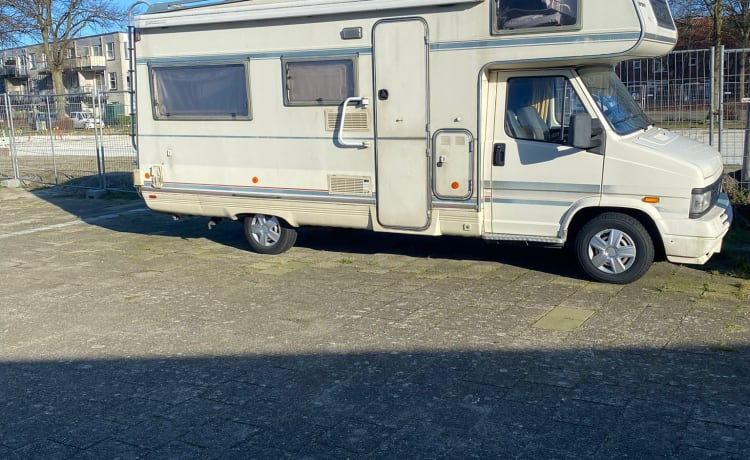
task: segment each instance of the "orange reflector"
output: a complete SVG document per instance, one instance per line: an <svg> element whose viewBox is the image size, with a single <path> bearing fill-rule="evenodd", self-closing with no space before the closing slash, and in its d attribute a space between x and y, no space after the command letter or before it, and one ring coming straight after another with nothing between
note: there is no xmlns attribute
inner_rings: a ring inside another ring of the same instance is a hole
<svg viewBox="0 0 750 460"><path fill-rule="evenodd" d="M459 183L454 181L454 182L451 183L451 188L455 190L459 188L460 184Z"/></svg>
<svg viewBox="0 0 750 460"><path fill-rule="evenodd" d="M151 176L149 172L145 172L144 176L146 179L150 179Z"/></svg>
<svg viewBox="0 0 750 460"><path fill-rule="evenodd" d="M158 197L155 195L151 194L147 197L150 199L155 199Z"/></svg>
<svg viewBox="0 0 750 460"><path fill-rule="evenodd" d="M648 196L643 198L643 201L647 203L656 204L660 202L660 198L658 197Z"/></svg>
<svg viewBox="0 0 750 460"><path fill-rule="evenodd" d="M253 183L258 183L259 181L258 177L253 177L252 180Z"/></svg>

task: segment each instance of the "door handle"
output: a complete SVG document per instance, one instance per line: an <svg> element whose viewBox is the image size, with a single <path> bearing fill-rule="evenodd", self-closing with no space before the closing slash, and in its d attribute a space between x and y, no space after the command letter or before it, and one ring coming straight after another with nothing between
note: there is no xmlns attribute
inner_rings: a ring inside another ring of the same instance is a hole
<svg viewBox="0 0 750 460"><path fill-rule="evenodd" d="M506 144L504 143L496 143L493 147L493 166L504 166L505 162L505 158Z"/></svg>

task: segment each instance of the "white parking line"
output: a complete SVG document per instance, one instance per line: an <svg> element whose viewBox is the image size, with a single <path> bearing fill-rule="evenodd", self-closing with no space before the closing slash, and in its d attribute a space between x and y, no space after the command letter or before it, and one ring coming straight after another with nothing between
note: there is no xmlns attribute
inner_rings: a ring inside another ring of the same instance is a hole
<svg viewBox="0 0 750 460"><path fill-rule="evenodd" d="M78 219L72 221L56 224L24 230L7 234L0 234L0 239L4 239L12 237L20 236L69 227L81 224L92 224L101 221L115 218L126 215L149 211L149 208L139 208L119 213L107 214L90 218L84 220Z"/></svg>

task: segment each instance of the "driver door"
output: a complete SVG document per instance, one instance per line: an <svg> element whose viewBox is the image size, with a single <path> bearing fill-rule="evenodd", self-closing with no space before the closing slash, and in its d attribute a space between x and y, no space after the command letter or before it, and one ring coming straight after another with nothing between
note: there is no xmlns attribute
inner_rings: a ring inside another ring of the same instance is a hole
<svg viewBox="0 0 750 460"><path fill-rule="evenodd" d="M551 70L538 72L495 72L490 80L497 85L496 106L491 174L491 204L492 233L496 234L540 237L541 241L562 238L561 224L569 211L584 200L598 202L601 192L604 155L568 146L568 128L571 115L587 110L582 102L573 72L568 70Z"/></svg>

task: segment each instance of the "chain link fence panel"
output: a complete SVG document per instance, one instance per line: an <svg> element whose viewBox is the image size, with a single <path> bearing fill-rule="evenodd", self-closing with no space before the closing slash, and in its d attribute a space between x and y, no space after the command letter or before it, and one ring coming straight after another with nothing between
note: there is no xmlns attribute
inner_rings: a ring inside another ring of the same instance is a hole
<svg viewBox="0 0 750 460"><path fill-rule="evenodd" d="M128 92L93 92L73 95L4 95L0 100L0 177L19 179L23 182L50 185L133 191L131 173L136 156L130 137L130 119L122 102L128 96Z"/></svg>

